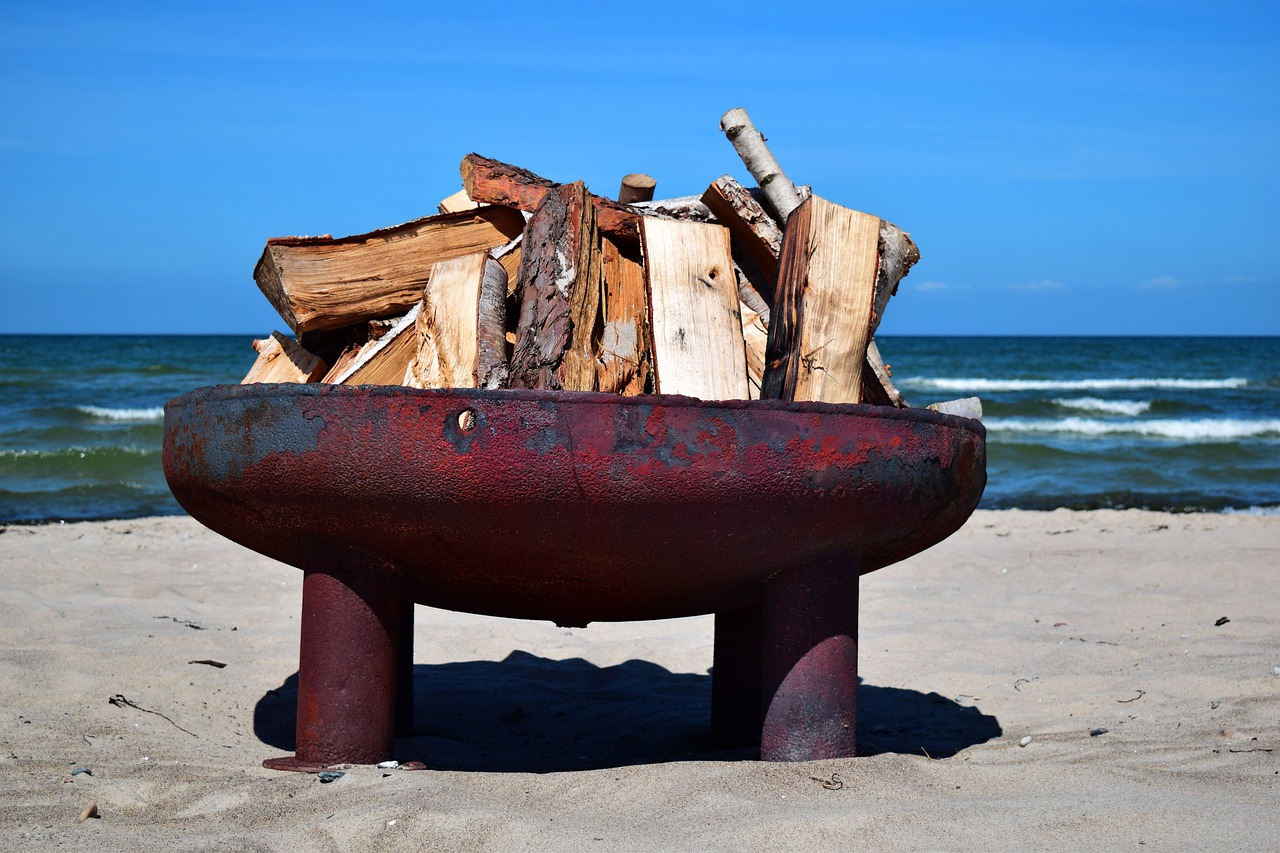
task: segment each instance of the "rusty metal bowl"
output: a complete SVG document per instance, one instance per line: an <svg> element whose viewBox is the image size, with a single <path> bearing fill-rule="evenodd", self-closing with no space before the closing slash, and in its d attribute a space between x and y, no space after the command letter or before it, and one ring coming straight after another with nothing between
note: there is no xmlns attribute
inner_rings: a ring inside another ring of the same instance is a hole
<svg viewBox="0 0 1280 853"><path fill-rule="evenodd" d="M710 402L674 396L621 397L591 393L290 385L204 387L166 405L163 461L169 485L182 507L211 529L268 556L329 578L375 611L388 609L370 600L412 602L481 614L549 620L568 625L759 610L773 581L809 566L838 566L837 574L855 577L926 549L954 532L972 514L985 484L985 432L977 421L917 409L763 401ZM351 610L334 599L326 620ZM392 625L392 645L406 642Z"/></svg>

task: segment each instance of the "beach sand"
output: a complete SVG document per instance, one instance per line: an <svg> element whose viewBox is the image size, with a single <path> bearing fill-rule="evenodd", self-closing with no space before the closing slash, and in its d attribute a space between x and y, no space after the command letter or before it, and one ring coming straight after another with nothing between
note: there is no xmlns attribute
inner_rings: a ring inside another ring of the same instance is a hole
<svg viewBox="0 0 1280 853"><path fill-rule="evenodd" d="M1276 849L1280 832L1280 517L1146 513L981 511L954 537L923 554L862 578L860 645L860 758L786 765L756 763L748 751L720 749L708 739L712 618L569 628L418 608L416 616L416 733L397 742L397 759L423 759L432 769L414 772L357 766L327 785L313 775L266 771L262 759L291 753L302 573L232 544L185 517L0 529L0 848L11 850L795 850ZM96 802L99 817L78 820Z"/></svg>

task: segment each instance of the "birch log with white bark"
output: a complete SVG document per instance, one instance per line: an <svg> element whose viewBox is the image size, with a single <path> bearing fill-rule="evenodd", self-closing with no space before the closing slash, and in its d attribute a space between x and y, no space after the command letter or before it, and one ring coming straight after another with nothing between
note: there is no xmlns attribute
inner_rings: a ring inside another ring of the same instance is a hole
<svg viewBox="0 0 1280 853"><path fill-rule="evenodd" d="M794 185L787 177L767 145L763 136L755 127L746 111L739 107L724 113L719 126L736 150L751 175L760 187L779 221L785 223L802 200Z"/></svg>

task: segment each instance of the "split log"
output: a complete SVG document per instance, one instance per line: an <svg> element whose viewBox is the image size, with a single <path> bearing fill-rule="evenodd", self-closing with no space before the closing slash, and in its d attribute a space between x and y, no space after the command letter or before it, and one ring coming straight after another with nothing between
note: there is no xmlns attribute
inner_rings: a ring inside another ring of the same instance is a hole
<svg viewBox="0 0 1280 853"><path fill-rule="evenodd" d="M524 228L524 216L505 207L488 206L472 211L429 217L378 231L342 238L272 238L253 272L259 287L295 333L340 328L373 318L401 315L419 301L433 263L503 245L515 238Z"/></svg>
<svg viewBox="0 0 1280 853"><path fill-rule="evenodd" d="M253 347L258 353L256 360L240 384L275 383L305 383L314 381L325 374L328 366L317 356L307 350L295 341L276 331L267 338L253 341Z"/></svg>
<svg viewBox="0 0 1280 853"><path fill-rule="evenodd" d="M766 144L763 136L755 127L744 109L735 108L722 115L720 126L739 155L751 175L756 181L780 222L786 223L790 215L800 204L802 200L793 183L788 179Z"/></svg>
<svg viewBox="0 0 1280 853"><path fill-rule="evenodd" d="M983 416L981 401L977 396L949 401L930 404L925 408L941 413L960 416L981 421Z"/></svg>
<svg viewBox="0 0 1280 853"><path fill-rule="evenodd" d="M863 401L862 376L872 324L880 226L879 218L812 196L793 211L785 232L779 268L778 289L770 320L767 364L761 396L770 399L851 403Z"/></svg>
<svg viewBox="0 0 1280 853"><path fill-rule="evenodd" d="M344 375L361 357L372 346L395 327L400 318L372 320L339 330L332 330L308 335L314 339L330 339L326 349L317 351L323 358L325 353L332 353L331 361L332 365L321 382L332 383L340 376Z"/></svg>
<svg viewBox="0 0 1280 853"><path fill-rule="evenodd" d="M336 384L359 385L404 385L408 365L418 353L417 336L414 332L415 325L421 306L420 301L382 337L364 348L344 373L335 376L332 381Z"/></svg>
<svg viewBox="0 0 1280 853"><path fill-rule="evenodd" d="M908 234L896 226L882 220L879 235L879 267L877 272L871 331L872 335L881 320L888 301L896 292L901 279L907 275L912 267L920 258L919 250Z"/></svg>
<svg viewBox="0 0 1280 853"><path fill-rule="evenodd" d="M404 374L404 384L418 388L473 388L496 389L505 386L508 373L505 333L505 306L507 291L507 275L502 265L487 253L478 253L436 263L433 267L415 323L419 349Z"/></svg>
<svg viewBox="0 0 1280 853"><path fill-rule="evenodd" d="M724 175L709 186L701 199L720 222L730 229L736 247L741 247L769 283L768 293L762 295L771 300L777 277L777 266L782 240L782 230L751 193L729 175Z"/></svg>
<svg viewBox="0 0 1280 853"><path fill-rule="evenodd" d="M594 353L603 283L603 267L595 206L582 181L550 189L528 223L522 245L522 255L517 279L520 307L510 368L509 387L554 390L588 391L596 389L597 369Z"/></svg>
<svg viewBox="0 0 1280 853"><path fill-rule="evenodd" d="M890 366L884 362L875 341L870 339L867 346L867 353L863 373L863 402L875 405L893 406L899 408L910 407L901 393L892 383Z"/></svg>
<svg viewBox="0 0 1280 853"><path fill-rule="evenodd" d="M460 168L466 194L473 200L529 212L536 211L550 191L563 186L524 169L471 153L463 158ZM599 230L604 233L637 240L640 214L627 206L599 196L589 195L596 214Z"/></svg>
<svg viewBox="0 0 1280 853"><path fill-rule="evenodd" d="M643 215L690 221L715 222L717 218L698 196L685 196L674 198L637 202L630 205L634 210Z"/></svg>
<svg viewBox="0 0 1280 853"><path fill-rule="evenodd" d="M749 399L737 281L731 256L729 232L720 225L645 217L641 228L653 339L653 363L656 393L685 395L708 400Z"/></svg>
<svg viewBox="0 0 1280 853"><path fill-rule="evenodd" d="M652 365L645 276L639 244L605 236L602 240L604 284L604 300L601 312L603 326L598 357L598 391L629 396L645 393L651 386Z"/></svg>
<svg viewBox="0 0 1280 853"><path fill-rule="evenodd" d="M470 199L465 190L460 190L440 201L437 207L439 213L442 214L454 213L477 209L481 204Z"/></svg>
<svg viewBox="0 0 1280 853"><path fill-rule="evenodd" d="M633 173L623 177L617 199L620 204L631 204L636 202L649 201L653 199L656 187L656 181L650 176L640 173Z"/></svg>
<svg viewBox="0 0 1280 853"><path fill-rule="evenodd" d="M745 350L748 385L748 399L755 400L760 399L766 362L768 331L768 309L761 313L743 301L739 306Z"/></svg>

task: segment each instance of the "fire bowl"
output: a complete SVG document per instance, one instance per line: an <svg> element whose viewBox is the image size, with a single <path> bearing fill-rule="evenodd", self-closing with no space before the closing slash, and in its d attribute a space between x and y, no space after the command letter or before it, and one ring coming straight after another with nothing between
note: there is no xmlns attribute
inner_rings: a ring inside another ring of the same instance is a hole
<svg viewBox="0 0 1280 853"><path fill-rule="evenodd" d="M759 742L765 760L797 760L855 754L857 577L938 543L969 518L985 486L985 431L977 421L916 409L763 401L710 402L675 396L620 397L593 393L311 385L248 385L198 389L166 405L163 462L168 483L180 504L201 523L240 544L304 570L296 757L266 762L282 769L316 770L335 763L370 763L389 758L396 729L411 721L413 604L571 625L716 613L712 726L726 741Z"/></svg>

